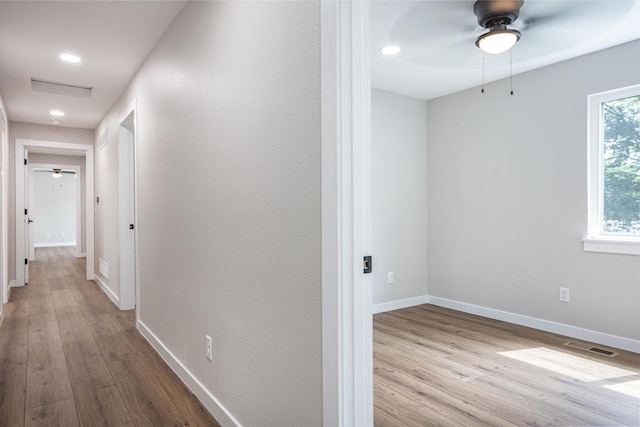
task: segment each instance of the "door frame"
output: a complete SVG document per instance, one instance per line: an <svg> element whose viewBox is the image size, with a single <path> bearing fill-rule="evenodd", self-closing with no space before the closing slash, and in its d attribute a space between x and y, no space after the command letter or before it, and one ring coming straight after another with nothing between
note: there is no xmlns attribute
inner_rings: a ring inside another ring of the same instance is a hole
<svg viewBox="0 0 640 427"><path fill-rule="evenodd" d="M2 294L0 297L0 305L8 302L10 287L9 276L8 235L9 231L8 222L9 211L8 206L8 190L9 170L8 147L8 125L5 119L5 113L0 104L0 151L1 173L0 171L1 187L0 230L0 250L1 254L0 265L0 280L2 280L0 287ZM4 311L0 309L0 313Z"/></svg>
<svg viewBox="0 0 640 427"><path fill-rule="evenodd" d="M25 186L23 169L24 165L24 148L37 147L55 148L80 151L84 152L85 158L85 198L86 220L85 226L86 246L86 280L94 280L94 149L93 145L61 142L22 139L15 138L15 161L14 165L15 175L15 189L16 199L15 222L16 237L15 242L16 281L14 286L24 286L24 259L28 256L24 241L25 227L24 221L25 191Z"/></svg>
<svg viewBox="0 0 640 427"><path fill-rule="evenodd" d="M30 178L29 179L29 196L30 198L29 203L30 209L33 209L33 181L35 169L51 169L58 168L68 170L73 170L76 174L75 192L76 208L76 257L81 257L82 227L82 199L81 195L82 179L82 165L66 165L54 163L35 163L29 162L28 166ZM30 235L30 244L28 250L29 255L28 257L30 261L34 260L35 256L34 252L35 246L33 242L33 232Z"/></svg>
<svg viewBox="0 0 640 427"><path fill-rule="evenodd" d="M370 255L371 245L371 128L370 1L321 1L321 110L322 292L323 412L323 426L328 427L373 427L373 342L371 276L362 273L363 255Z"/></svg>
<svg viewBox="0 0 640 427"><path fill-rule="evenodd" d="M136 111L136 98L124 111L118 121L119 128L118 149L118 175L119 181L118 186L119 214L119 257L120 279L120 292L119 309L124 310L133 309L139 305L138 263L137 244L138 237L137 184L137 134ZM136 322L139 318L139 308L136 312ZM133 230L128 228L131 223L135 224Z"/></svg>

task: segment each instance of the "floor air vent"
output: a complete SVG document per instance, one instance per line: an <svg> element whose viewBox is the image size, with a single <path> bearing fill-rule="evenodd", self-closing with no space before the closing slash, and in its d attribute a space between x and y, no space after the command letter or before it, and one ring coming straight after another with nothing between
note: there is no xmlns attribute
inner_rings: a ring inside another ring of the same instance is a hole
<svg viewBox="0 0 640 427"><path fill-rule="evenodd" d="M608 350L596 347L592 345L587 343L583 343L572 341L568 341L563 345L586 351L609 357L614 357L618 355L618 353L613 351Z"/></svg>

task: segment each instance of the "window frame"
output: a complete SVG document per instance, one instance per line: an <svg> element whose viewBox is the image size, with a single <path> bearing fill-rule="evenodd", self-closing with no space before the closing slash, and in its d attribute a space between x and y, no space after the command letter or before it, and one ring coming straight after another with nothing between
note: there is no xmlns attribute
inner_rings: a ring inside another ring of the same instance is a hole
<svg viewBox="0 0 640 427"><path fill-rule="evenodd" d="M588 235L583 239L585 251L600 252L634 255L640 255L640 236L606 234L601 232L601 224L603 217L603 194L604 180L602 151L603 147L603 129L601 117L601 104L608 101L640 95L640 84L594 94L588 95L588 212Z"/></svg>

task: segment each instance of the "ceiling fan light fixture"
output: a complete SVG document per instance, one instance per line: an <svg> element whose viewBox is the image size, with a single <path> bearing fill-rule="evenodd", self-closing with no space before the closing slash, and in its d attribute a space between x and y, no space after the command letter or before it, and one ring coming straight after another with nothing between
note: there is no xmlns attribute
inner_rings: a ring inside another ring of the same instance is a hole
<svg viewBox="0 0 640 427"><path fill-rule="evenodd" d="M60 178L62 175L62 170L60 169L53 169L52 175L51 176L55 178Z"/></svg>
<svg viewBox="0 0 640 427"><path fill-rule="evenodd" d="M507 51L519 41L521 35L519 31L506 28L491 28L490 31L478 37L475 42L476 46L485 52L491 54L498 54Z"/></svg>

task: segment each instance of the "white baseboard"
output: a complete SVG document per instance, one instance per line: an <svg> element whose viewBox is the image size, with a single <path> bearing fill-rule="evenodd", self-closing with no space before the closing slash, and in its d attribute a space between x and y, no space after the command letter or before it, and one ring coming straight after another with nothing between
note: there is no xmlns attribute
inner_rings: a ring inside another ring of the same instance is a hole
<svg viewBox="0 0 640 427"><path fill-rule="evenodd" d="M10 281L9 288L9 293L10 293L12 288L18 287L22 287L27 285L28 284L24 283L20 285L18 285L15 279L14 279Z"/></svg>
<svg viewBox="0 0 640 427"><path fill-rule="evenodd" d="M372 310L374 314L386 312L401 309L419 305L425 304L429 302L429 296L427 295L420 296L378 304L374 304Z"/></svg>
<svg viewBox="0 0 640 427"><path fill-rule="evenodd" d="M541 319L466 303L433 296L429 296L427 301L431 304L489 318L529 327L578 339L638 353L640 353L640 341L617 336Z"/></svg>
<svg viewBox="0 0 640 427"><path fill-rule="evenodd" d="M195 395L199 400L222 426L227 427L241 427L241 425L233 416L211 392L187 369L142 321L138 320L137 326L141 333L170 367Z"/></svg>
<svg viewBox="0 0 640 427"><path fill-rule="evenodd" d="M98 259L99 263L99 273L107 280L108 280L109 274L109 264L104 260L100 258Z"/></svg>
<svg viewBox="0 0 640 427"><path fill-rule="evenodd" d="M36 248L45 247L55 247L72 246L76 246L77 242L62 242L60 243L40 243L34 244L35 249Z"/></svg>
<svg viewBox="0 0 640 427"><path fill-rule="evenodd" d="M117 307L120 307L120 299L98 275L94 275L94 279L103 291Z"/></svg>
<svg viewBox="0 0 640 427"><path fill-rule="evenodd" d="M11 291L13 287L16 287L16 281L13 279L12 281L11 279L8 285L6 299L8 301L10 297Z"/></svg>

